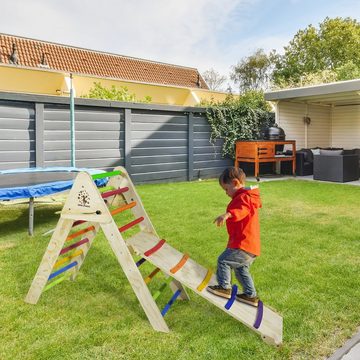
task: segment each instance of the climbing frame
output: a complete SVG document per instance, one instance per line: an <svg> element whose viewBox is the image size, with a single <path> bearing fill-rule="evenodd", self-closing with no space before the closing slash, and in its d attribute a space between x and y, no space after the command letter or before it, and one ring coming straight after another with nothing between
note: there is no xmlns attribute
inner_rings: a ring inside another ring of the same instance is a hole
<svg viewBox="0 0 360 360"><path fill-rule="evenodd" d="M26 297L25 302L36 304L42 293L65 280L74 280L79 271L100 228L102 229L117 259L151 324L158 331L169 332L168 326L163 318L177 299L182 300L189 299L184 287L190 288L196 293L261 335L264 340L272 344L282 344L282 317L267 307L260 300L258 308L236 301L237 285L233 286L231 298L225 299L212 294L206 290L206 286L216 284L216 279L212 271L201 266L186 253L179 252L157 234L144 208L133 184L125 169L119 166L113 172L91 176L85 172L78 175L61 212L60 218ZM155 302L168 286L172 289L173 295L161 311ZM126 211L132 212L134 220L120 226L115 223L113 216ZM148 286L159 273L165 274L165 281L152 295ZM139 270L146 261L156 267L144 277ZM93 181L101 177L110 177L106 187L98 189ZM135 228L140 230L125 240L123 234L127 231ZM139 261L133 259L140 256Z"/></svg>

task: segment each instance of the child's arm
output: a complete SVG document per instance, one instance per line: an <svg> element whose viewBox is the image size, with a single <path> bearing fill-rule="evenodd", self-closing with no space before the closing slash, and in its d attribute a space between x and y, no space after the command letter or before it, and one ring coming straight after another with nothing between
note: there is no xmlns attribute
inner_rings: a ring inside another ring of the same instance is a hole
<svg viewBox="0 0 360 360"><path fill-rule="evenodd" d="M215 223L217 227L218 225L218 227L223 225L225 224L227 219L232 217L232 215L228 212L225 213L217 217L213 222L214 223Z"/></svg>

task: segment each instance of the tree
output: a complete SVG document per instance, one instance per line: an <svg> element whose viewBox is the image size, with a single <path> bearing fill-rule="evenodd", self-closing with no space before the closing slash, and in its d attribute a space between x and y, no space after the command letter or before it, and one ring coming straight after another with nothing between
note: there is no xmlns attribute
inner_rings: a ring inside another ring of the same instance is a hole
<svg viewBox="0 0 360 360"><path fill-rule="evenodd" d="M205 71L202 75L203 78L207 84L209 86L210 90L217 91L221 90L222 86L226 80L227 78L214 70L213 68L210 69Z"/></svg>
<svg viewBox="0 0 360 360"><path fill-rule="evenodd" d="M273 74L273 80L275 85L282 87L289 85L298 86L302 86L305 78L329 79L330 81L339 80L345 80L346 76L344 69L351 69L351 73L355 75L359 73L360 63L360 24L356 19L338 17L333 19L327 17L323 22L319 24L319 29L310 24L305 30L299 30L292 40L290 41L289 45L284 47L285 52L283 55L275 54L271 57L275 67Z"/></svg>
<svg viewBox="0 0 360 360"><path fill-rule="evenodd" d="M271 76L272 65L271 54L269 55L266 54L263 49L257 49L254 53L249 56L242 59L240 61L236 66L233 66L233 70L230 77L235 83L239 85L240 92L252 90L258 91L259 90L267 90L269 87L269 83Z"/></svg>
<svg viewBox="0 0 360 360"><path fill-rule="evenodd" d="M152 98L150 96L146 96L143 100L136 100L136 96L134 93L130 93L127 87L121 86L116 88L113 84L110 89L102 86L100 82L94 82L94 86L89 91L89 93L81 97L88 98L101 99L118 101L129 102L140 102L147 103L151 102Z"/></svg>

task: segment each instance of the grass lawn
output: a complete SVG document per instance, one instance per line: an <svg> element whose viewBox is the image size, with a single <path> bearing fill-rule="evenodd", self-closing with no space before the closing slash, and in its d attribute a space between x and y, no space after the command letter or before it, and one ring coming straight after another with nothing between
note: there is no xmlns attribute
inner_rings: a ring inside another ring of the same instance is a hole
<svg viewBox="0 0 360 360"><path fill-rule="evenodd" d="M44 293L37 305L29 305L23 301L51 236L40 235L55 226L59 215L53 213L61 209L60 205L37 205L35 212L35 237L27 237L27 205L0 206L0 359L208 359L322 359L330 354L355 332L360 322L360 187L289 180L260 183L263 205L261 212L262 254L251 267L259 294L264 303L279 312L284 318L284 344L279 348L265 344L257 334L189 290L190 302L176 302L165 318L172 332L165 334L153 331L105 238L101 234L96 239L75 282L64 282ZM226 230L212 225L213 218L223 212L229 200L215 180L201 182L146 185L136 187L159 235L179 250L188 252L192 258L204 266L216 270L216 260L226 244ZM161 285L163 278L158 275L150 285L152 292ZM159 306L163 306L171 296L170 289L159 299ZM146 263L140 268L144 275L151 271L152 267Z"/></svg>

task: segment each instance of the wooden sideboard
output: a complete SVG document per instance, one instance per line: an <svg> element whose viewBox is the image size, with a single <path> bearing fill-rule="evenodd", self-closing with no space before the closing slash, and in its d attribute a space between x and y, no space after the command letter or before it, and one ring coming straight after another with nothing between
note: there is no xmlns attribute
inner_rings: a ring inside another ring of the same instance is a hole
<svg viewBox="0 0 360 360"><path fill-rule="evenodd" d="M259 182L259 163L273 162L292 161L292 169L293 175L295 175L296 165L296 140L261 140L259 141L236 141L235 158L235 167L239 167L239 162L250 162L255 164L255 177ZM277 155L275 149L277 145L292 145L292 155Z"/></svg>

